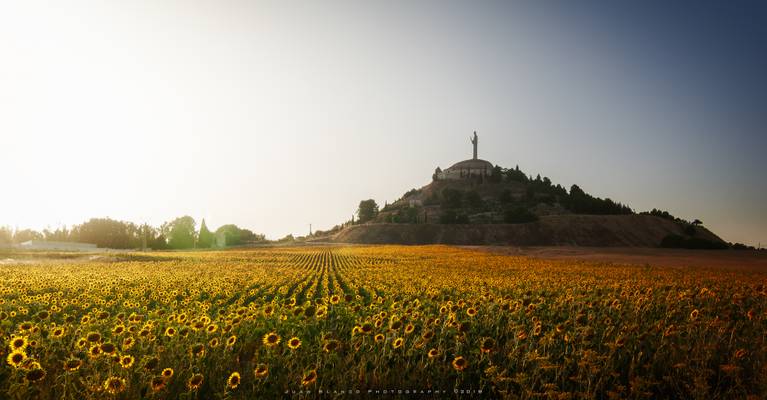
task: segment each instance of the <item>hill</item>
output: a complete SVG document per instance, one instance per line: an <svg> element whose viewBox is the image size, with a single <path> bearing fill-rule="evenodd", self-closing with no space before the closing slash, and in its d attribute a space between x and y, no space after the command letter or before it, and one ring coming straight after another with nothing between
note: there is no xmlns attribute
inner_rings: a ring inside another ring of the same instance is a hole
<svg viewBox="0 0 767 400"><path fill-rule="evenodd" d="M687 236L682 225L670 220L650 215L550 215L541 217L535 222L515 224L414 224L377 223L354 225L344 228L326 240L341 243L385 244L431 244L482 245L559 246L564 245L585 246L658 247L663 240L670 235ZM723 244L721 239L706 229L698 226L696 236L704 240Z"/></svg>
<svg viewBox="0 0 767 400"><path fill-rule="evenodd" d="M360 220L349 222L321 235L321 239L335 242L362 243L430 244L435 243L470 245L503 244L548 246L553 245L696 248L728 248L727 243L704 227L699 220L691 222L656 209L648 212L636 213L628 206L607 198L603 199L590 195L574 184L569 191L560 185L554 185L549 178L524 174L519 168L507 169L496 166L489 169L485 160L459 162L444 172L437 168L430 183L419 189L412 189L391 204L387 203L380 211L372 200L361 202L372 208L363 213L360 208ZM481 174L474 170L455 170L467 165L482 166Z"/></svg>

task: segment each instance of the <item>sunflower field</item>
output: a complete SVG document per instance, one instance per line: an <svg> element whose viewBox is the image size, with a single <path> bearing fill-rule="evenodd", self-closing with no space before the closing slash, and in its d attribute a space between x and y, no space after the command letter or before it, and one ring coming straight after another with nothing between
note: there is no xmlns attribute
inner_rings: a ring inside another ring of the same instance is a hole
<svg viewBox="0 0 767 400"><path fill-rule="evenodd" d="M391 398L443 397L544 399L767 398L767 273L759 271L674 268L547 260L499 255L445 246L271 247L267 248L213 252L132 253L108 258L54 258L0 264L0 335L3 340L0 374L0 399L114 399Z"/></svg>

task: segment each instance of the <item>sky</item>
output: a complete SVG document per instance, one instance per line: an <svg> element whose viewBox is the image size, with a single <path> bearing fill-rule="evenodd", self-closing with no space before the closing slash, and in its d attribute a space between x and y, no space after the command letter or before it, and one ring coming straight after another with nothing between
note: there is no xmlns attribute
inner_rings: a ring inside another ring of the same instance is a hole
<svg viewBox="0 0 767 400"><path fill-rule="evenodd" d="M96 216L157 225L187 213L212 228L231 222L273 238L327 228L351 218L360 200L394 201L407 190L428 184L434 169L471 157L470 133L479 132L479 158L547 177L566 187L576 184L591 194L627 203L637 211L661 208L687 220L697 218L726 241L767 245L767 234L767 5L763 2L655 1L627 2L287 1L19 1L0 1L0 225L38 229L77 224Z"/></svg>

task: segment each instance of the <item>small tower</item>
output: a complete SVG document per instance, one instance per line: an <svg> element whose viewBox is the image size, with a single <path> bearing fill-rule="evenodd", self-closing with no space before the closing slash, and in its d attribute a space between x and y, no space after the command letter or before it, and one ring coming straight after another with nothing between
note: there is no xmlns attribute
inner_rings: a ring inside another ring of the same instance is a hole
<svg viewBox="0 0 767 400"><path fill-rule="evenodd" d="M476 131L474 131L473 138L470 139L472 144L473 144L473 160L477 160L477 153L478 141L478 137Z"/></svg>

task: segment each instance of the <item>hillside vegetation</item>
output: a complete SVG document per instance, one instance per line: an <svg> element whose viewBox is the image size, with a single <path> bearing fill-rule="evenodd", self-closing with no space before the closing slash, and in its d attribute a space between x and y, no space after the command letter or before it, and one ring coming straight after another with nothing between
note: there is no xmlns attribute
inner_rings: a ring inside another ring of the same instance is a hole
<svg viewBox="0 0 767 400"><path fill-rule="evenodd" d="M624 203L590 195L577 185L572 185L569 190L545 177L527 175L518 168L504 169L496 166L490 177L478 176L457 180L435 180L424 187L408 191L398 200L381 208L371 199L360 202L358 213L359 218L333 230L325 238L336 242L418 244L435 243L468 244L565 245L667 247L712 249L729 247L724 241L703 227L701 220L687 221L660 210L638 213Z"/></svg>

